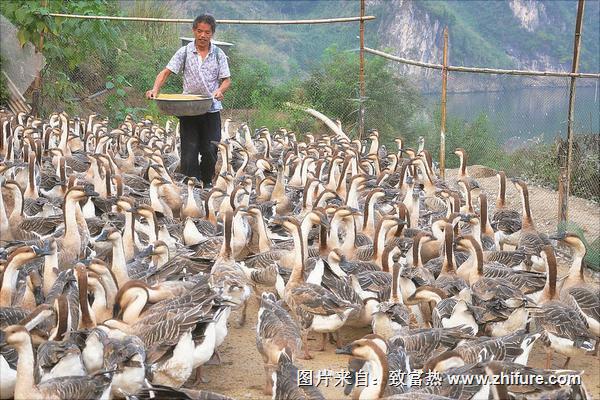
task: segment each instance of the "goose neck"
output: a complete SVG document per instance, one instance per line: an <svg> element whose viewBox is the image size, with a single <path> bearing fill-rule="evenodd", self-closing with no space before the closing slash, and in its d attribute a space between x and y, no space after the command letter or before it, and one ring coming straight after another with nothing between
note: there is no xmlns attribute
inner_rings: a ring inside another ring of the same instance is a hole
<svg viewBox="0 0 600 400"><path fill-rule="evenodd" d="M18 353L17 370L17 378L15 384L14 395L14 399L40 398L39 393L35 384L34 376L33 372L35 368L34 361L33 347L30 336L27 340L19 344L16 348Z"/></svg>
<svg viewBox="0 0 600 400"><path fill-rule="evenodd" d="M112 261L111 268L114 274L117 281L117 285L121 287L130 280L127 270L125 255L124 250L123 241L120 233L117 238L112 241Z"/></svg>
<svg viewBox="0 0 600 400"><path fill-rule="evenodd" d="M303 235L300 227L296 227L296 229L293 229L292 234L294 243L294 247L296 250L294 256L294 260L292 272L289 281L293 284L299 284L303 282L303 277L305 265L306 255L307 250L305 246Z"/></svg>
<svg viewBox="0 0 600 400"><path fill-rule="evenodd" d="M127 324L131 325L135 323L139 318L142 311L146 305L149 297L148 293L145 289L141 288L135 288L132 292L134 293L127 296L130 298L123 312L123 316L122 320Z"/></svg>
<svg viewBox="0 0 600 400"><path fill-rule="evenodd" d="M44 296L48 296L49 293L57 278L58 270L59 272L58 255L56 249L53 249L52 253L44 257L43 282L42 289Z"/></svg>
<svg viewBox="0 0 600 400"><path fill-rule="evenodd" d="M360 395L360 400L364 400L379 399L384 397L384 392L386 388L388 380L389 368L386 355L375 345L373 345L371 350L375 352L375 357L369 361L371 365L372 371L371 373L373 377L372 383L364 388Z"/></svg>
<svg viewBox="0 0 600 400"><path fill-rule="evenodd" d="M12 303L13 294L16 287L19 271L18 271L21 265L15 260L14 260L8 264L5 269L2 280L2 286L0 289L0 307L10 307Z"/></svg>
<svg viewBox="0 0 600 400"><path fill-rule="evenodd" d="M445 231L444 250L444 254L445 258L443 262L442 268L442 272L449 273L455 273L453 259L453 230L451 225L447 224Z"/></svg>

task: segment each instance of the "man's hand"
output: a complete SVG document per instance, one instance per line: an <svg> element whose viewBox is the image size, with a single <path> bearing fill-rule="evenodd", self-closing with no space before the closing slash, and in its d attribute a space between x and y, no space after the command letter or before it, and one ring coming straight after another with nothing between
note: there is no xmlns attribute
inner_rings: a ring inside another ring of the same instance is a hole
<svg viewBox="0 0 600 400"><path fill-rule="evenodd" d="M213 96L216 100L221 101L223 100L224 96L221 90L219 89L217 89L213 94Z"/></svg>
<svg viewBox="0 0 600 400"><path fill-rule="evenodd" d="M152 90L148 90L146 93L146 98L151 99L156 98L158 94L153 88Z"/></svg>

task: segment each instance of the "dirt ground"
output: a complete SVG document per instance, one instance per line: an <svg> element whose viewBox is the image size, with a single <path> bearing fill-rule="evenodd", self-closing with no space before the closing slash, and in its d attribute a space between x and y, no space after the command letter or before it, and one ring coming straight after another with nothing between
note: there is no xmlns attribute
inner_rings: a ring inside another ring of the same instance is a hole
<svg viewBox="0 0 600 400"><path fill-rule="evenodd" d="M230 328L229 333L221 348L222 365L205 366L204 371L210 382L200 388L228 395L240 399L265 399L270 398L262 393L264 382L264 371L261 357L257 350L255 342L258 304L258 298L253 298L248 307L248 319L246 325L240 329ZM530 193L533 218L539 231L550 233L555 232L557 221L557 212L558 196L556 192L538 187L530 187ZM596 205L579 198L570 198L570 219L582 227L588 240L594 240L600 232L600 208ZM334 346L329 344L325 352L311 351L315 358L311 360L300 360L296 363L300 369L310 369L314 371L328 369L336 372L347 369L348 356L335 354ZM600 398L600 358L591 355L571 360L569 369L584 370L584 384L594 398ZM540 344L536 344L530 357L529 366L543 367L545 362L545 350ZM497 192L497 181L495 177L477 179L485 190L491 203ZM368 329L343 328L341 333L344 344L369 333ZM332 383L328 386L319 386L327 399L338 399L347 398L343 393L343 388L337 387ZM520 208L518 194L510 182L507 186L507 201L510 207ZM570 260L559 256L559 277L566 273ZM562 368L566 357L554 355L553 368ZM597 278L587 274L586 280L598 283ZM312 349L317 347L319 342L312 340L308 343ZM449 179L454 175L456 171L449 171Z"/></svg>

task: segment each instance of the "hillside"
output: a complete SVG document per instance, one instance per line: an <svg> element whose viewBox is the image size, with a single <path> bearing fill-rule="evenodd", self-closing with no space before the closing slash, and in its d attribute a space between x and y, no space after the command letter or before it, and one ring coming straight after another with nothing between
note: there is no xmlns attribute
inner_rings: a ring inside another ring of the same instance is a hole
<svg viewBox="0 0 600 400"><path fill-rule="evenodd" d="M366 42L368 46L386 50L397 55L429 62L441 62L442 33L444 26L448 25L450 34L450 63L456 65L547 70L569 70L571 65L574 25L577 6L577 1L534 0L486 1L452 1L366 0L366 12L378 19L367 23ZM343 50L354 51L358 48L358 24L348 24L301 26L263 26L231 25L219 27L218 37L233 41L240 50L267 60L285 78L301 73L320 57L324 49L334 45ZM189 17L207 11L222 19L294 19L357 16L359 12L359 1L202 1L185 1L181 5L182 12ZM581 72L598 72L600 63L600 47L598 39L600 2L588 1L585 8L580 67ZM428 72L422 69L408 68L395 65L399 73L416 73L423 78L428 78Z"/></svg>

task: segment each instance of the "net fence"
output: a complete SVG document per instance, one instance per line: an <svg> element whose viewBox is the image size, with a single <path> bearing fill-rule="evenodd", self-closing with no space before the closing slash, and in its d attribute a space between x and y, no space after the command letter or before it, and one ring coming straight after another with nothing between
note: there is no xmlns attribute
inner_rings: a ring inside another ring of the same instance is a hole
<svg viewBox="0 0 600 400"><path fill-rule="evenodd" d="M291 25L277 28L277 34L273 34L273 27L256 25L220 25L215 39L234 44L221 46L228 56L234 84L225 97L223 117L246 123L251 127L286 128L300 133L317 132L324 129L313 117L286 106L290 103L308 106L339 120L346 132L356 138L361 100L365 108L365 127L378 129L385 145L395 147L394 138L399 137L415 147L419 136L425 138L427 148L437 156L439 148L441 71L409 66L367 54L365 70L366 97L359 99L358 62L358 41L337 46L336 32L344 30L358 31L358 23L331 25L331 47L319 48L309 41L311 25ZM144 98L144 92L151 88L157 73L164 68L174 53L183 43L181 37L190 36L190 24L55 18L67 35L46 35L44 43L45 64L42 70L40 115L46 116L59 110L78 115L98 114L106 116L114 127L130 113L136 120L147 118L164 123L169 117L161 114L155 104ZM560 168L566 156L567 113L570 78L513 76L448 72L446 168L457 168L459 159L452 153L460 146L468 152L470 165L478 164L524 178L531 182L556 190ZM574 122L574 145L571 196L600 201L599 103L598 79L577 78ZM247 37L267 37L306 49L302 65L295 65L271 50L275 43L265 43L261 46L246 46ZM172 75L162 89L163 93L180 93L182 84L180 77ZM173 15L177 10L133 10L128 15ZM557 215L556 199L539 199L547 202L548 214ZM135 2L136 7L146 7L150 2ZM170 7L168 2L151 7ZM31 92L26 92L25 98L31 100ZM95 11L106 15L110 10ZM592 240L599 235L592 232Z"/></svg>

